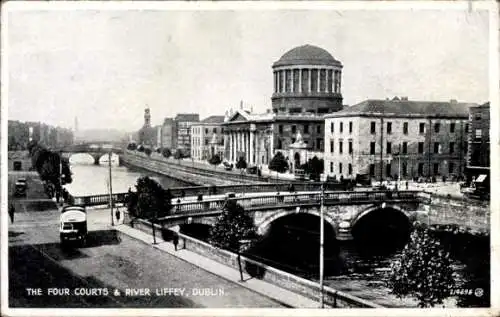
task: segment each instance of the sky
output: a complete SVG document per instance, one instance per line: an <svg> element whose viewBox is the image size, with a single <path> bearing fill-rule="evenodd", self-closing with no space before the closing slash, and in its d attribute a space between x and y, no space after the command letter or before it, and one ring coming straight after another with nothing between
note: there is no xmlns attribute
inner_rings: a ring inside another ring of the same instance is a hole
<svg viewBox="0 0 500 317"><path fill-rule="evenodd" d="M324 48L343 64L342 91L345 105L353 105L367 99L383 99L395 96L407 96L411 100L460 101L482 103L488 101L488 62L489 24L487 11L445 10L362 11L358 10L224 10L208 11L138 10L74 10L34 10L10 11L7 15L6 50L8 81L8 119L27 121L40 121L54 125L72 128L77 116L79 129L93 129L110 128L133 132L142 126L144 107L151 107L152 124L162 124L164 117L172 117L179 113L199 113L202 119L211 115L223 115L230 107L237 108L241 100L256 112L264 112L270 108L273 85L272 64L291 48L309 43Z"/></svg>

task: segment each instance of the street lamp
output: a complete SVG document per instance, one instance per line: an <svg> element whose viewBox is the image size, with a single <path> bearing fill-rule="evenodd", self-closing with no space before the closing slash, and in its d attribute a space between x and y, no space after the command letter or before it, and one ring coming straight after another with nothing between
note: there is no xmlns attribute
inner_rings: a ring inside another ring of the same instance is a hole
<svg viewBox="0 0 500 317"><path fill-rule="evenodd" d="M320 208L320 257L319 261L320 261L319 265L320 285L320 308L324 308L324 288L323 284L324 270L324 209L323 211L324 205L324 183L321 184Z"/></svg>
<svg viewBox="0 0 500 317"><path fill-rule="evenodd" d="M113 208L112 189L112 181L111 162L111 153L112 155L111 149L108 154L109 157L108 161L109 179L109 199L110 209L111 221L111 225L114 226Z"/></svg>

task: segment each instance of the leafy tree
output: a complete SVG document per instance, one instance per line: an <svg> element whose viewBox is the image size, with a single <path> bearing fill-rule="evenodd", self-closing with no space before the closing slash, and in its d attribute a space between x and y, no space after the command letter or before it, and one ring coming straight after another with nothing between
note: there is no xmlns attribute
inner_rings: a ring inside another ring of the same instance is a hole
<svg viewBox="0 0 500 317"><path fill-rule="evenodd" d="M150 148L145 148L144 151L145 154L149 156L151 155L152 151Z"/></svg>
<svg viewBox="0 0 500 317"><path fill-rule="evenodd" d="M318 179L321 173L323 173L324 169L324 163L323 159L318 159L315 155L313 158L308 160L309 161L299 167L302 169L307 173L310 174L311 179Z"/></svg>
<svg viewBox="0 0 500 317"><path fill-rule="evenodd" d="M241 156L238 159L238 160L236 164L236 168L241 169L245 169L247 167L247 163L245 159L245 157Z"/></svg>
<svg viewBox="0 0 500 317"><path fill-rule="evenodd" d="M171 150L167 148L163 148L162 151L162 153L161 153L164 157L168 158L172 155Z"/></svg>
<svg viewBox="0 0 500 317"><path fill-rule="evenodd" d="M213 227L211 228L210 233L209 240L214 246L232 251L236 251L239 250L240 244L240 240L254 240L257 236L256 229L252 217L246 213L243 207L233 200L228 200L225 205L222 213Z"/></svg>
<svg viewBox="0 0 500 317"><path fill-rule="evenodd" d="M184 158L183 157L183 154L181 150L179 149L178 148L174 154L174 158L179 160L180 159Z"/></svg>
<svg viewBox="0 0 500 317"><path fill-rule="evenodd" d="M222 160L220 156L217 154L213 155L208 161L211 165L217 166L217 165L221 164Z"/></svg>
<svg viewBox="0 0 500 317"><path fill-rule="evenodd" d="M133 142L132 142L128 144L127 147L128 150L132 150L133 151L137 149L137 144Z"/></svg>
<svg viewBox="0 0 500 317"><path fill-rule="evenodd" d="M284 173L288 168L288 163L285 158L281 152L277 152L270 162L269 167L270 170L276 171L280 173Z"/></svg>
<svg viewBox="0 0 500 317"><path fill-rule="evenodd" d="M144 152L145 151L145 147L143 145L139 145L137 148L137 151L140 152Z"/></svg>
<svg viewBox="0 0 500 317"><path fill-rule="evenodd" d="M433 307L437 304L442 304L443 300L449 296L454 283L449 255L441 246L438 240L430 235L427 228L417 227L411 235L410 241L404 249L399 260L394 262L392 265L388 284L394 294L401 298L405 296L414 296L419 302L419 307Z"/></svg>
<svg viewBox="0 0 500 317"><path fill-rule="evenodd" d="M127 208L130 213L136 217L147 219L154 219L168 215L168 214L172 207L171 201L172 196L169 190L165 190L154 180L146 176L147 177L142 177L137 180L136 189L135 193L129 191L127 201Z"/></svg>

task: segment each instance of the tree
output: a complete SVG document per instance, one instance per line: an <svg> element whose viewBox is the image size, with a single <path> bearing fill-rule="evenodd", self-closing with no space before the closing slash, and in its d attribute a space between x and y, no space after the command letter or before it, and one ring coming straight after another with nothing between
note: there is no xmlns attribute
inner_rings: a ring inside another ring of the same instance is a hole
<svg viewBox="0 0 500 317"><path fill-rule="evenodd" d="M302 169L307 173L310 174L311 179L318 179L321 173L323 173L324 167L324 163L323 159L318 159L315 155L313 158L308 160L309 161L299 167Z"/></svg>
<svg viewBox="0 0 500 317"><path fill-rule="evenodd" d="M149 156L150 156L152 152L151 148L145 148L144 151L145 154Z"/></svg>
<svg viewBox="0 0 500 317"><path fill-rule="evenodd" d="M137 151L140 152L144 152L145 150L144 146L143 145L139 145L137 148Z"/></svg>
<svg viewBox="0 0 500 317"><path fill-rule="evenodd" d="M236 164L236 168L241 169L245 169L247 167L247 163L245 159L245 157L241 156L238 159L238 160Z"/></svg>
<svg viewBox="0 0 500 317"><path fill-rule="evenodd" d="M170 149L166 148L163 148L162 150L162 154L165 158L169 158L172 154Z"/></svg>
<svg viewBox="0 0 500 317"><path fill-rule="evenodd" d="M442 304L443 300L449 296L454 283L449 255L441 246L438 240L431 236L428 229L419 226L413 231L409 242L404 249L399 260L394 262L392 265L388 284L394 294L401 298L405 296L414 296L419 302L419 307L433 307L437 304Z"/></svg>
<svg viewBox="0 0 500 317"><path fill-rule="evenodd" d="M217 221L210 231L209 241L216 247L232 251L238 251L240 247L240 240L254 240L257 236L256 229L252 217L246 213L243 207L233 200L227 200L222 213L217 220Z"/></svg>
<svg viewBox="0 0 500 317"><path fill-rule="evenodd" d="M183 158L183 154L181 150L179 149L178 148L174 154L174 158L178 160Z"/></svg>
<svg viewBox="0 0 500 317"><path fill-rule="evenodd" d="M276 171L280 173L284 173L288 168L288 163L281 152L277 152L270 162L269 167L270 170Z"/></svg>
<svg viewBox="0 0 500 317"><path fill-rule="evenodd" d="M212 156L208 161L210 164L215 166L219 165L222 161L222 160L218 154L216 154Z"/></svg>
<svg viewBox="0 0 500 317"><path fill-rule="evenodd" d="M127 150L131 150L133 151L137 149L137 144L134 142L132 142L127 145Z"/></svg>
<svg viewBox="0 0 500 317"><path fill-rule="evenodd" d="M146 219L154 219L168 215L168 214L172 207L171 201L172 196L169 190L165 190L154 180L146 176L147 177L142 177L137 180L136 189L135 193L129 191L127 199L127 208L130 213L136 217Z"/></svg>

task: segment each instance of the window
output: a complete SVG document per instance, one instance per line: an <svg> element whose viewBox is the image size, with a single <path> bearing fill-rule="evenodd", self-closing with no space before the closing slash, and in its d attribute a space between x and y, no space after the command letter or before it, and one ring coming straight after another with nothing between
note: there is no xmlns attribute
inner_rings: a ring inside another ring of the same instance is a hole
<svg viewBox="0 0 500 317"><path fill-rule="evenodd" d="M450 133L454 133L455 131L455 123L450 123Z"/></svg>
<svg viewBox="0 0 500 317"><path fill-rule="evenodd" d="M349 123L349 133L352 133L353 129L353 124L351 120Z"/></svg>
<svg viewBox="0 0 500 317"><path fill-rule="evenodd" d="M292 125L292 129L291 130L292 134L295 134L296 132L296 126L294 125Z"/></svg>
<svg viewBox="0 0 500 317"><path fill-rule="evenodd" d="M407 142L403 142L402 149L402 154L407 154L407 146L408 148L407 144L408 146Z"/></svg>
<svg viewBox="0 0 500 317"><path fill-rule="evenodd" d="M342 163L339 163L339 174L342 174Z"/></svg>
<svg viewBox="0 0 500 317"><path fill-rule="evenodd" d="M375 134L376 132L376 122L373 122L373 120L370 124L370 128L371 134Z"/></svg>
<svg viewBox="0 0 500 317"><path fill-rule="evenodd" d="M475 132L475 138L477 139L481 139L482 135L482 130L480 129L476 129Z"/></svg>
<svg viewBox="0 0 500 317"><path fill-rule="evenodd" d="M475 114L474 119L477 120L481 120L481 114Z"/></svg>
<svg viewBox="0 0 500 317"><path fill-rule="evenodd" d="M278 149L282 149L282 142L279 138L278 141L277 147Z"/></svg>
<svg viewBox="0 0 500 317"><path fill-rule="evenodd" d="M334 163L332 162L330 162L330 173L333 173L334 171Z"/></svg>
<svg viewBox="0 0 500 317"><path fill-rule="evenodd" d="M208 134L208 128L205 128L205 134Z"/></svg>
<svg viewBox="0 0 500 317"><path fill-rule="evenodd" d="M466 142L464 142L464 153L467 153L468 151L468 143Z"/></svg>
<svg viewBox="0 0 500 317"><path fill-rule="evenodd" d="M440 131L440 123L435 123L434 128L435 133L439 133Z"/></svg>
<svg viewBox="0 0 500 317"><path fill-rule="evenodd" d="M386 176L391 176L391 163L388 163L386 166Z"/></svg>
<svg viewBox="0 0 500 317"><path fill-rule="evenodd" d="M424 163L419 163L418 166L418 174L419 176L423 176L424 167Z"/></svg>
<svg viewBox="0 0 500 317"><path fill-rule="evenodd" d="M318 125L317 128L317 133L320 134L321 134L321 125Z"/></svg>
<svg viewBox="0 0 500 317"><path fill-rule="evenodd" d="M391 134L392 132L392 122L387 122L387 134Z"/></svg>
<svg viewBox="0 0 500 317"><path fill-rule="evenodd" d="M334 141L332 141L334 140L330 141L330 152L333 153L334 153Z"/></svg>
<svg viewBox="0 0 500 317"><path fill-rule="evenodd" d="M306 124L304 126L304 134L308 134L309 132L309 126L310 125Z"/></svg>
<svg viewBox="0 0 500 317"><path fill-rule="evenodd" d="M339 153L342 154L343 152L343 141L339 141Z"/></svg>
<svg viewBox="0 0 500 317"><path fill-rule="evenodd" d="M418 152L419 154L423 154L424 152L424 142L419 142L418 145Z"/></svg>
<svg viewBox="0 0 500 317"><path fill-rule="evenodd" d="M419 133L421 134L425 133L425 123L420 123L419 126Z"/></svg>
<svg viewBox="0 0 500 317"><path fill-rule="evenodd" d="M448 172L449 174L453 174L454 172L454 163L452 162L450 162L448 166Z"/></svg>
<svg viewBox="0 0 500 317"><path fill-rule="evenodd" d="M351 154L353 153L353 144L351 140L350 140L348 144L348 153Z"/></svg>
<svg viewBox="0 0 500 317"><path fill-rule="evenodd" d="M369 173L372 178L375 174L375 168L374 164L370 164L369 167Z"/></svg>
<svg viewBox="0 0 500 317"><path fill-rule="evenodd" d="M434 175L438 175L439 173L439 163L434 163L433 166L433 173Z"/></svg>
<svg viewBox="0 0 500 317"><path fill-rule="evenodd" d="M208 139L205 139L205 145L208 145Z"/></svg>
<svg viewBox="0 0 500 317"><path fill-rule="evenodd" d="M330 129L332 134L333 132L334 134L334 122L331 122Z"/></svg>
<svg viewBox="0 0 500 317"><path fill-rule="evenodd" d="M375 142L370 142L370 154L373 155L375 154Z"/></svg>
<svg viewBox="0 0 500 317"><path fill-rule="evenodd" d="M387 153L387 154L391 154L392 152L392 144L391 142L387 142L387 146L386 144L387 150L386 149Z"/></svg>
<svg viewBox="0 0 500 317"><path fill-rule="evenodd" d="M403 125L403 134L407 135L408 133L408 122L404 122Z"/></svg>
<svg viewBox="0 0 500 317"><path fill-rule="evenodd" d="M348 165L348 175L352 175L352 165L350 162Z"/></svg>
<svg viewBox="0 0 500 317"><path fill-rule="evenodd" d="M450 142L449 145L449 153L452 154L454 153L455 144L454 142Z"/></svg>
<svg viewBox="0 0 500 317"><path fill-rule="evenodd" d="M320 138L318 138L316 142L317 148L319 150L321 150L322 146L322 139Z"/></svg>
<svg viewBox="0 0 500 317"><path fill-rule="evenodd" d="M216 133L217 132L217 128L213 128L213 133Z"/></svg>
<svg viewBox="0 0 500 317"><path fill-rule="evenodd" d="M280 135L281 134L283 133L283 125L279 125L278 127Z"/></svg>
<svg viewBox="0 0 500 317"><path fill-rule="evenodd" d="M407 175L407 164L408 163L404 162L402 164L402 176L406 177Z"/></svg>
<svg viewBox="0 0 500 317"><path fill-rule="evenodd" d="M434 145L434 153L436 154L440 153L440 144L437 142L435 142Z"/></svg>
<svg viewBox="0 0 500 317"><path fill-rule="evenodd" d="M465 133L469 133L469 124L467 124L469 123L465 124Z"/></svg>
<svg viewBox="0 0 500 317"><path fill-rule="evenodd" d="M343 122L340 122L340 133L343 133Z"/></svg>

